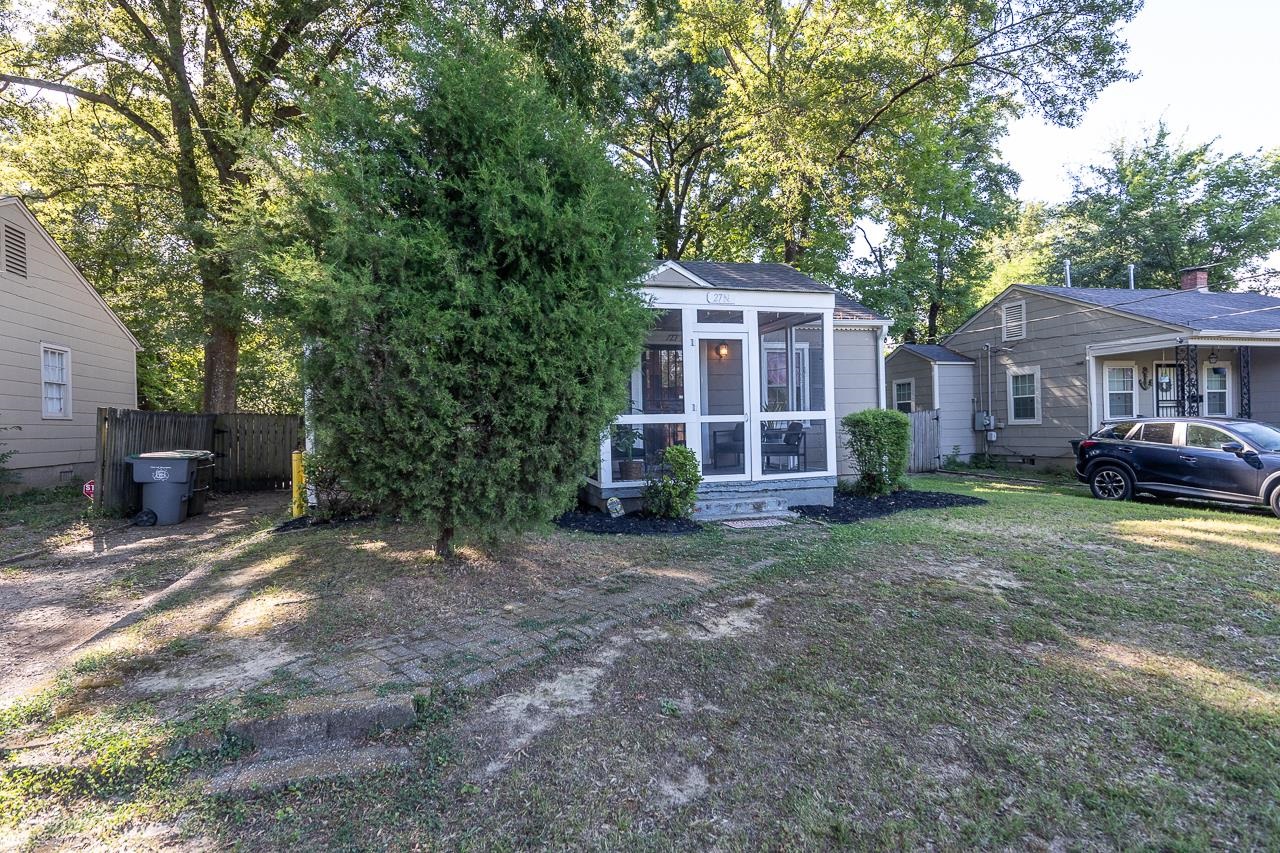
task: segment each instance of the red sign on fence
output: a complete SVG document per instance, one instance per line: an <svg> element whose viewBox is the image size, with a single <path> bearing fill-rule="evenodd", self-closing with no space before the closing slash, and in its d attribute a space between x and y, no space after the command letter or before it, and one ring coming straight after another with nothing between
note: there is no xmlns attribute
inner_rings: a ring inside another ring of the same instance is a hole
<svg viewBox="0 0 1280 853"><path fill-rule="evenodd" d="M83 494L88 498L92 500L94 496L95 486L95 480L87 480L82 487Z"/></svg>

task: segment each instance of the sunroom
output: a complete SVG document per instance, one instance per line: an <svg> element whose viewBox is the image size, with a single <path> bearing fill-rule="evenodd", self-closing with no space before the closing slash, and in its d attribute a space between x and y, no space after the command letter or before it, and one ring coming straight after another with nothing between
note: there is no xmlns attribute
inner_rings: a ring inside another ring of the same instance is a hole
<svg viewBox="0 0 1280 853"><path fill-rule="evenodd" d="M833 378L836 360L834 333L836 292L785 265L666 262L655 267L644 288L659 314L630 380L629 405L602 441L598 472L588 482L588 496L598 505L615 496L637 509L646 478L659 467L662 451L670 445L687 445L699 458L703 479L698 510L703 517L772 512L797 503L830 503L837 474L836 404Z"/></svg>

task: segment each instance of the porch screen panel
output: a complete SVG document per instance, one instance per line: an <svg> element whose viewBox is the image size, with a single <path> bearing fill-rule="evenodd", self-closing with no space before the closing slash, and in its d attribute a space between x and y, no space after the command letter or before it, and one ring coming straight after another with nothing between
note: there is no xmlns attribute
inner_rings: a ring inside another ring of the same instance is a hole
<svg viewBox="0 0 1280 853"><path fill-rule="evenodd" d="M681 314L677 309L662 312L655 326L648 334L639 365L631 377L629 414L683 414L685 410L684 389L684 354L682 345Z"/></svg>
<svg viewBox="0 0 1280 853"><path fill-rule="evenodd" d="M686 427L684 423L666 423L638 424L620 424L613 427L610 444L611 468L611 477L614 482L642 481L660 468L662 451L673 445L686 446Z"/></svg>
<svg viewBox="0 0 1280 853"><path fill-rule="evenodd" d="M828 466L827 451L827 434L828 424L825 419L806 420L767 420L760 423L759 447L762 463L761 469L764 476L826 471Z"/></svg>
<svg viewBox="0 0 1280 853"><path fill-rule="evenodd" d="M759 312L761 410L767 412L817 412L826 410L827 395L823 321L822 314L796 312Z"/></svg>

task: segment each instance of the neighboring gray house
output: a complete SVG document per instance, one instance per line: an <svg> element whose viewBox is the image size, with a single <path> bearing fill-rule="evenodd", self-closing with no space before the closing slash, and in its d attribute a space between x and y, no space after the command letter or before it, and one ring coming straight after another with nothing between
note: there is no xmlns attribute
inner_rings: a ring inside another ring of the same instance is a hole
<svg viewBox="0 0 1280 853"><path fill-rule="evenodd" d="M1241 417L1280 423L1280 299L1252 292L1209 292L1205 269L1185 270L1180 290L1095 289L1015 284L1007 289L944 340L945 348L973 360L972 393L963 415L978 427L974 414L990 413L988 429L973 429L976 450L1008 461L1064 467L1072 463L1071 439L1090 434L1103 420L1139 415ZM907 376L892 358L887 367L889 384Z"/></svg>
<svg viewBox="0 0 1280 853"><path fill-rule="evenodd" d="M0 197L0 426L21 428L0 432L1 451L17 451L6 465L27 486L42 486L90 475L95 458L96 409L100 406L137 408L135 354L140 348L135 338L83 277L19 199Z"/></svg>
<svg viewBox="0 0 1280 853"><path fill-rule="evenodd" d="M901 344L886 357L887 395L888 405L905 413L938 409L938 461L951 455L966 461L978 451L976 435L973 430L974 390L974 360L940 345L916 344Z"/></svg>
<svg viewBox="0 0 1280 853"><path fill-rule="evenodd" d="M837 476L850 472L839 435L840 418L859 409L883 406L883 340L889 321L786 265L669 260L655 265L642 290L663 313L649 336L630 382L631 407L602 440L599 469L588 481L587 498L600 506L612 496L638 506L647 473L658 463L660 451L673 444L691 447L701 461L703 478L698 508L702 518L774 512L793 504L831 504Z"/></svg>

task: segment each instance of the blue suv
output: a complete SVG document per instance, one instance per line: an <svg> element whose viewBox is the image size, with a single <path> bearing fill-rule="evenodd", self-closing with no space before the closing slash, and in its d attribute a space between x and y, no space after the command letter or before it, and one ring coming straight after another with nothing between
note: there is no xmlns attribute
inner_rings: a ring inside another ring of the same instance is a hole
<svg viewBox="0 0 1280 853"><path fill-rule="evenodd" d="M1146 418L1110 422L1086 439L1076 442L1076 477L1089 485L1095 498L1106 500L1126 500L1141 492L1170 499L1180 497L1254 505L1267 505L1280 517L1280 428L1265 423L1236 419L1181 418Z"/></svg>

